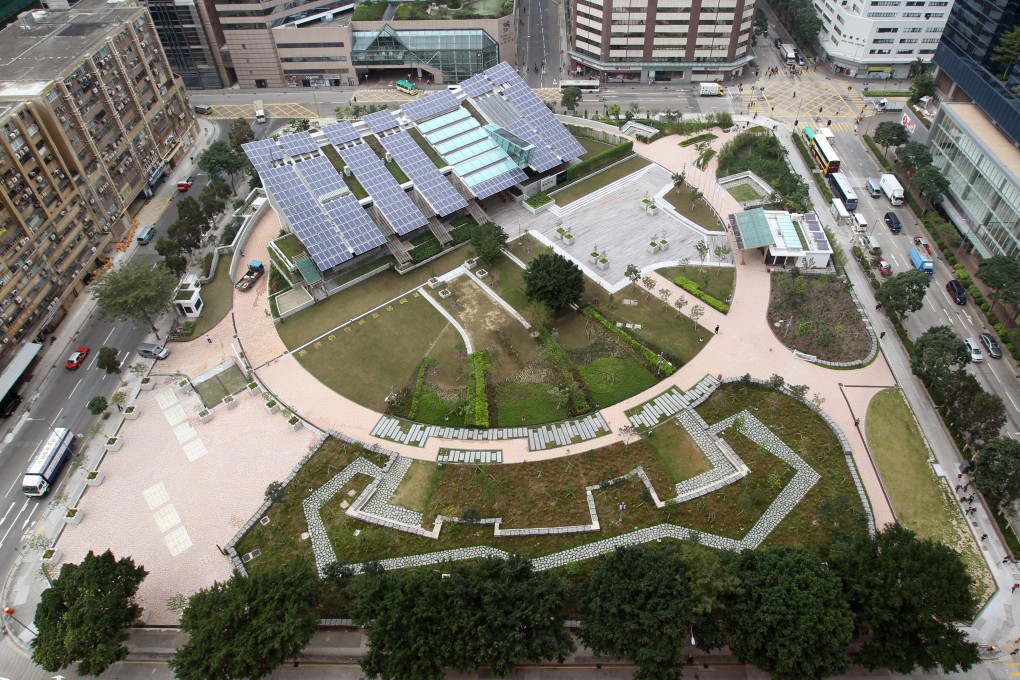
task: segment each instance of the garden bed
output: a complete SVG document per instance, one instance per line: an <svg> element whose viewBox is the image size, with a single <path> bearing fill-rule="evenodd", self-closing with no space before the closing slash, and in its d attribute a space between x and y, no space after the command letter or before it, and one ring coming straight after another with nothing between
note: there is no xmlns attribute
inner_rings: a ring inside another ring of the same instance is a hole
<svg viewBox="0 0 1020 680"><path fill-rule="evenodd" d="M672 282L676 277L682 276L697 283L700 290L718 300L728 303L732 298L735 286L736 268L731 266L707 266L690 265L686 266L675 266L665 267L655 271Z"/></svg>
<svg viewBox="0 0 1020 680"><path fill-rule="evenodd" d="M799 275L795 277L788 273L774 273L771 278L770 301L767 318L777 338L787 347L832 362L866 361L871 354L873 338L850 294L845 281L832 275Z"/></svg>
<svg viewBox="0 0 1020 680"><path fill-rule="evenodd" d="M723 229L723 225L718 219L715 213L703 198L696 201L692 199L691 188L686 185L681 188L674 187L667 192L664 197L667 202L682 215L703 228L710 231Z"/></svg>
<svg viewBox="0 0 1020 680"><path fill-rule="evenodd" d="M619 180L649 165L650 161L638 155L633 155L619 163L580 180L554 193L552 197L559 206L564 206Z"/></svg>

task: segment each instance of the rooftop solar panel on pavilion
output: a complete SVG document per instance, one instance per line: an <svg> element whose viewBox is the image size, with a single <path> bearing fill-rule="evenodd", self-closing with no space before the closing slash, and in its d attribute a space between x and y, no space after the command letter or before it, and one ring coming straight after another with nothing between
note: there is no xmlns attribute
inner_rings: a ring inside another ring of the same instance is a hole
<svg viewBox="0 0 1020 680"><path fill-rule="evenodd" d="M416 123L460 107L460 101L450 90L440 90L416 100L408 102L401 106L401 112Z"/></svg>
<svg viewBox="0 0 1020 680"><path fill-rule="evenodd" d="M259 174L264 185L284 214L289 224L306 248L320 270L325 270L352 258L350 249L302 181L294 167L289 165L275 168L269 168Z"/></svg>
<svg viewBox="0 0 1020 680"><path fill-rule="evenodd" d="M492 91L494 86L483 74L477 74L465 80L460 83L460 87L464 90L465 94L470 97L477 97Z"/></svg>
<svg viewBox="0 0 1020 680"><path fill-rule="evenodd" d="M287 155L294 156L301 154L315 152L319 149L318 145L308 132L300 132L281 136L278 141Z"/></svg>
<svg viewBox="0 0 1020 680"><path fill-rule="evenodd" d="M334 197L348 191L347 187L342 178L332 165L328 158L321 155L298 163L294 166L317 199L322 200L327 197Z"/></svg>
<svg viewBox="0 0 1020 680"><path fill-rule="evenodd" d="M511 76L517 76L517 72L505 62L500 62L500 63L488 69L483 73L498 84L506 83Z"/></svg>
<svg viewBox="0 0 1020 680"><path fill-rule="evenodd" d="M363 120L373 132L380 133L390 129L399 127L399 123L393 113L388 110L381 110L363 116Z"/></svg>
<svg viewBox="0 0 1020 680"><path fill-rule="evenodd" d="M351 123L345 121L343 122L327 124L322 130L332 144L340 145L361 139L360 134Z"/></svg>
<svg viewBox="0 0 1020 680"><path fill-rule="evenodd" d="M539 172L543 172L559 165L561 161L551 152L546 144L531 128L525 120L520 119L505 127L507 131L520 137L534 146L535 150L530 165Z"/></svg>
<svg viewBox="0 0 1020 680"><path fill-rule="evenodd" d="M527 174L518 168L514 167L508 171L475 184L471 185L471 191L479 198L485 198L493 195L514 185L527 179Z"/></svg>
<svg viewBox="0 0 1020 680"><path fill-rule="evenodd" d="M339 150L341 157L351 168L358 180L370 194L373 201L398 235L403 235L426 224L427 219L401 188L380 159L366 143Z"/></svg>
<svg viewBox="0 0 1020 680"><path fill-rule="evenodd" d="M446 216L467 206L467 202L453 187L443 174L439 172L435 165L407 132L401 132L381 138L382 145L396 160L398 164L408 177L413 181L416 188L439 216Z"/></svg>
<svg viewBox="0 0 1020 680"><path fill-rule="evenodd" d="M339 229L345 240L355 254L361 254L384 244L386 240L360 203L352 194L348 193L325 204L324 208L334 223Z"/></svg>
<svg viewBox="0 0 1020 680"><path fill-rule="evenodd" d="M555 118L546 105L538 98L527 84L514 73L508 80L508 85L503 94L537 133L548 142L558 156L565 160L573 160L585 153L584 147L569 133L561 122Z"/></svg>
<svg viewBox="0 0 1020 680"><path fill-rule="evenodd" d="M275 140L271 139L264 139L243 144L242 149L251 161L256 170L261 174L262 171L271 168L273 160L278 160L283 158L283 153L277 145Z"/></svg>
<svg viewBox="0 0 1020 680"><path fill-rule="evenodd" d="M806 213L802 215L802 222L806 225L808 238L812 241L815 250L826 252L830 251L831 247L822 227L816 215L812 213Z"/></svg>

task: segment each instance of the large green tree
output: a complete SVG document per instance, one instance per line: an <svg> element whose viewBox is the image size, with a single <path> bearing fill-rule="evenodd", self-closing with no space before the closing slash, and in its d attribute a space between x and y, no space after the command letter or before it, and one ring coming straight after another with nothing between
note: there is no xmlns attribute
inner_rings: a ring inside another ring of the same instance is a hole
<svg viewBox="0 0 1020 680"><path fill-rule="evenodd" d="M225 200L219 197L216 187L211 183L205 186L199 194L198 201L202 212L203 222L203 231L207 232L215 227L216 221L226 206Z"/></svg>
<svg viewBox="0 0 1020 680"><path fill-rule="evenodd" d="M579 302L584 292L584 280L582 272L576 265L557 253L544 253L537 256L529 265L523 274L526 298L530 301L537 301L546 305L552 313L557 314L566 309L570 304Z"/></svg>
<svg viewBox="0 0 1020 680"><path fill-rule="evenodd" d="M179 242L172 238L161 238L156 241L155 249L158 254L163 257L163 263L176 277L182 277L186 271L187 267L187 255Z"/></svg>
<svg viewBox="0 0 1020 680"><path fill-rule="evenodd" d="M234 152L226 141L218 140L211 144L201 155L199 159L199 167L211 176L226 174L230 177L230 184L233 188L235 174L245 167L245 157L242 153Z"/></svg>
<svg viewBox="0 0 1020 680"><path fill-rule="evenodd" d="M731 632L730 648L739 659L753 664L776 680L817 680L842 673L849 668L850 661L846 651L852 637L854 626L853 616L843 594L839 577L815 556L798 547L775 547L741 553L735 561L735 570L741 581L743 594L731 602L728 612L728 627Z"/></svg>
<svg viewBox="0 0 1020 680"><path fill-rule="evenodd" d="M679 559L686 567L691 580L692 609L698 649L709 651L726 646L725 622L727 601L739 596L742 592L740 580L731 567L735 554L708 547L692 541L679 543L677 550Z"/></svg>
<svg viewBox="0 0 1020 680"><path fill-rule="evenodd" d="M622 547L600 559L582 589L580 598L583 625L579 638L597 655L628 658L638 665L634 680L680 679L683 652L694 623L692 584L686 568L674 551L653 549L643 546Z"/></svg>
<svg viewBox="0 0 1020 680"><path fill-rule="evenodd" d="M254 570L247 578L235 571L226 583L217 582L191 596L181 618L180 628L189 635L188 641L176 651L169 664L178 680L237 679L261 678L270 675L284 662L296 658L318 628L318 617L314 609L319 597L320 583L317 573L307 561L299 558L285 566Z"/></svg>
<svg viewBox="0 0 1020 680"><path fill-rule="evenodd" d="M561 97L561 103L564 108L572 111L576 109L578 103L582 97L582 91L577 86L572 86L563 89Z"/></svg>
<svg viewBox="0 0 1020 680"><path fill-rule="evenodd" d="M130 320L137 324L146 323L156 331L152 324L152 318L169 310L178 281L177 277L162 263L154 267L150 262L136 258L106 272L93 282L91 294L97 301L100 318L106 321L119 320Z"/></svg>
<svg viewBox="0 0 1020 680"><path fill-rule="evenodd" d="M897 148L896 155L898 162L902 164L908 171L912 170L916 171L932 163L932 157L930 152L924 144L917 142L908 142Z"/></svg>
<svg viewBox="0 0 1020 680"><path fill-rule="evenodd" d="M876 292L876 297L885 308L904 316L908 313L920 310L923 305L924 296L931 283L931 276L916 269L912 269L893 276L886 280Z"/></svg>
<svg viewBox="0 0 1020 680"><path fill-rule="evenodd" d="M1007 437L1002 437L991 440L982 447L976 457L977 468L976 475L977 489L999 510L1020 498L1020 441Z"/></svg>
<svg viewBox="0 0 1020 680"><path fill-rule="evenodd" d="M90 676L100 676L113 664L126 658L128 650L124 643L128 638L127 628L139 617L142 608L133 600L138 588L148 572L129 558L116 559L108 550L98 557L90 550L80 564L63 564L58 576L43 593L33 621L39 634L32 640L32 660L49 672L56 672L78 661L77 673Z"/></svg>
<svg viewBox="0 0 1020 680"><path fill-rule="evenodd" d="M922 167L916 172L913 178L913 183L925 200L924 213L928 210L930 203L939 203L950 185L949 181L938 168L931 164Z"/></svg>
<svg viewBox="0 0 1020 680"><path fill-rule="evenodd" d="M1004 68L1003 79L1008 79L1020 56L1020 26L1016 26L1010 30L1004 33L1001 37L994 50L992 62L998 64Z"/></svg>
<svg viewBox="0 0 1020 680"><path fill-rule="evenodd" d="M977 611L977 602L972 592L973 583L961 558L954 549L931 540L918 538L913 531L898 524L891 524L874 536L859 535L849 542L835 544L829 562L841 577L863 645L855 660L869 669L886 668L896 673L909 674L918 667L930 671L937 667L946 673L968 670L979 661L976 646L958 626L972 621Z"/></svg>
<svg viewBox="0 0 1020 680"><path fill-rule="evenodd" d="M935 326L926 330L914 343L914 353L911 360L912 371L927 385L937 391L940 384L950 373L963 367L970 361L970 354L965 344L952 329L946 326Z"/></svg>
<svg viewBox="0 0 1020 680"><path fill-rule="evenodd" d="M471 233L471 243L479 257L485 262L491 264L496 263L505 257L504 248L508 240L508 236L504 229L499 225L490 221L477 226Z"/></svg>
<svg viewBox="0 0 1020 680"><path fill-rule="evenodd" d="M924 97L933 96L936 92L934 75L928 71L915 75L912 80L910 87L911 101L915 103Z"/></svg>
<svg viewBox="0 0 1020 680"><path fill-rule="evenodd" d="M1010 256L997 255L984 260L977 269L976 276L994 291L988 296L994 300L1009 304L1020 303L1020 261Z"/></svg>
<svg viewBox="0 0 1020 680"><path fill-rule="evenodd" d="M191 196L186 196L181 198L177 202L177 218L175 221L194 226L198 228L203 232L207 229L206 224L207 220L206 215L199 200Z"/></svg>
<svg viewBox="0 0 1020 680"><path fill-rule="evenodd" d="M255 136L250 119L244 118L236 118L231 123L228 134L229 148L236 153L242 153L241 145L254 140Z"/></svg>
<svg viewBox="0 0 1020 680"><path fill-rule="evenodd" d="M874 141L886 150L891 146L897 147L907 143L910 137L909 133L905 127L901 123L894 121L885 121L878 124L875 130L873 137Z"/></svg>

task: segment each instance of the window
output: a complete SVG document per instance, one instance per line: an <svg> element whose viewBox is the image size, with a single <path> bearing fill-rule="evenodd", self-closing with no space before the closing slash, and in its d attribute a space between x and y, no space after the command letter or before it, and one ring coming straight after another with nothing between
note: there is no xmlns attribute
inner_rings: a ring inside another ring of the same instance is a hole
<svg viewBox="0 0 1020 680"><path fill-rule="evenodd" d="M911 28L904 28L904 32L907 33L919 33L923 30L919 27L913 27Z"/></svg>
<svg viewBox="0 0 1020 680"><path fill-rule="evenodd" d="M922 49L917 53L924 55L929 55L934 54L935 50L933 49Z"/></svg>
<svg viewBox="0 0 1020 680"><path fill-rule="evenodd" d="M328 48L333 47L340 48L344 47L344 42L310 42L308 43L278 43L276 47L283 49L288 49L293 48L297 49L314 48Z"/></svg>
<svg viewBox="0 0 1020 680"><path fill-rule="evenodd" d="M873 42L875 44L890 44L894 43L894 39L890 38L884 38L880 39L874 39Z"/></svg>
<svg viewBox="0 0 1020 680"><path fill-rule="evenodd" d="M897 12L868 12L866 16L869 18L892 18L897 16Z"/></svg>
<svg viewBox="0 0 1020 680"><path fill-rule="evenodd" d="M941 33L942 31L942 27L930 27L926 29L925 30L926 33Z"/></svg>
<svg viewBox="0 0 1020 680"><path fill-rule="evenodd" d="M945 13L927 13L929 14L925 14L925 19L939 18L943 18L945 17Z"/></svg>
<svg viewBox="0 0 1020 680"><path fill-rule="evenodd" d="M925 44L935 44L940 42L940 39L936 38L925 38L920 41Z"/></svg>
<svg viewBox="0 0 1020 680"><path fill-rule="evenodd" d="M896 53L896 54L905 55L913 54L914 50L912 49L898 49Z"/></svg>
<svg viewBox="0 0 1020 680"><path fill-rule="evenodd" d="M904 44L914 44L918 42L918 39L914 38L915 39L901 39L900 38L899 43Z"/></svg>
<svg viewBox="0 0 1020 680"><path fill-rule="evenodd" d="M921 16L921 13L915 12L904 12L902 15L903 18L917 18Z"/></svg>
<svg viewBox="0 0 1020 680"><path fill-rule="evenodd" d="M897 0L872 0L869 6L890 6L892 7L899 6L900 2Z"/></svg>
<svg viewBox="0 0 1020 680"><path fill-rule="evenodd" d="M892 52L888 49L873 49L869 51L869 54L873 54L886 55L890 54Z"/></svg>
<svg viewBox="0 0 1020 680"><path fill-rule="evenodd" d="M897 33L899 28L892 27L881 27L877 29L877 33Z"/></svg>

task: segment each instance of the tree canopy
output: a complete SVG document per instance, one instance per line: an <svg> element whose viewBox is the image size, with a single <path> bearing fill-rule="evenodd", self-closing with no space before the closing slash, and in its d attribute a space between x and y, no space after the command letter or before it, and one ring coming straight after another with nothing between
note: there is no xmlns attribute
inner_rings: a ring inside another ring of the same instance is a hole
<svg viewBox="0 0 1020 680"><path fill-rule="evenodd" d="M910 136L905 126L895 121L885 121L878 124L875 130L873 137L875 142L887 150L889 146L897 147L903 145L909 141Z"/></svg>
<svg viewBox="0 0 1020 680"><path fill-rule="evenodd" d="M907 313L920 310L923 305L923 300L926 292L931 283L931 276L916 269L911 269L895 275L886 280L876 292L876 297L887 310L895 312L905 317Z"/></svg>
<svg viewBox="0 0 1020 680"><path fill-rule="evenodd" d="M988 296L995 300L1010 304L1020 303L1020 261L1010 256L998 255L984 260L978 267L976 275L994 291Z"/></svg>
<svg viewBox="0 0 1020 680"><path fill-rule="evenodd" d="M155 267L150 263L140 259L131 259L119 266L109 270L93 282L91 296L97 300L100 317L105 321L129 320L137 324L143 323L152 324L152 318L169 310L178 279L163 263Z"/></svg>
<svg viewBox="0 0 1020 680"><path fill-rule="evenodd" d="M935 95L935 80L934 75L930 72L926 71L914 76L911 82L910 90L911 96L911 101L916 102L923 97Z"/></svg>
<svg viewBox="0 0 1020 680"><path fill-rule="evenodd" d="M577 86L572 86L563 89L561 97L561 103L564 108L572 111L576 109L578 103L581 99L583 95L582 91Z"/></svg>
<svg viewBox="0 0 1020 680"><path fill-rule="evenodd" d="M1008 505L1020 498L1020 441L1007 437L1001 437L988 441L980 450L977 456L976 484L981 493L998 508Z"/></svg>
<svg viewBox="0 0 1020 680"><path fill-rule="evenodd" d="M914 352L911 362L912 371L930 388L935 388L948 376L949 372L960 369L970 361L970 354L965 344L952 329L946 326L935 326L926 330L914 343Z"/></svg>
<svg viewBox="0 0 1020 680"><path fill-rule="evenodd" d="M999 40L994 49L992 58L992 62L1004 67L1004 75L1007 79L1020 58L1020 26L1016 26L1004 33Z"/></svg>
<svg viewBox="0 0 1020 680"><path fill-rule="evenodd" d="M918 170L932 163L932 157L930 152L926 146L918 142L908 142L900 146L896 151L896 156L898 160L903 166L909 170Z"/></svg>
<svg viewBox="0 0 1020 680"><path fill-rule="evenodd" d="M685 566L674 551L654 550L646 546L620 547L597 562L581 593L582 627L579 638L596 654L628 658L638 665L634 680L677 679L681 677L682 655L694 621L692 585Z"/></svg>
<svg viewBox="0 0 1020 680"><path fill-rule="evenodd" d="M977 602L972 592L972 580L960 556L954 551L929 539L918 538L914 532L898 524L890 524L874 536L860 535L846 543L835 545L830 562L841 577L859 632L866 639L855 660L871 670L882 667L904 675L920 667L929 672L937 667L948 673L968 670L978 662L977 648L956 624L971 622L977 611Z"/></svg>
<svg viewBox="0 0 1020 680"><path fill-rule="evenodd" d="M774 0L772 6L779 20L786 25L795 41L802 45L812 45L817 43L819 32L822 26L822 22L810 0Z"/></svg>
<svg viewBox="0 0 1020 680"><path fill-rule="evenodd" d="M731 633L730 648L739 659L753 664L776 680L806 680L826 678L846 671L851 663L846 652L854 630L853 616L843 594L839 577L815 556L798 547L775 547L756 551L745 551L736 558L735 568L744 592L731 601L728 618Z"/></svg>
<svg viewBox="0 0 1020 680"><path fill-rule="evenodd" d="M188 641L176 651L169 664L179 680L262 678L271 674L284 662L297 656L318 629L319 620L314 608L318 601L320 584L318 575L306 560L295 560L284 567L253 570L247 578L235 571L226 583L217 582L191 596L181 618L180 628L189 635Z"/></svg>
<svg viewBox="0 0 1020 680"><path fill-rule="evenodd" d="M120 373L120 363L118 360L119 349L112 347L102 346L97 354L96 367L99 369L105 370L107 374Z"/></svg>
<svg viewBox="0 0 1020 680"><path fill-rule="evenodd" d="M242 153L241 145L254 140L255 136L250 119L246 118L236 118L231 122L228 134L228 141L229 147L234 153Z"/></svg>
<svg viewBox="0 0 1020 680"><path fill-rule="evenodd" d="M524 272L525 294L528 300L541 302L546 305L554 315L566 309L570 304L579 302L584 292L584 280L582 272L576 265L557 253L541 253L532 261Z"/></svg>
<svg viewBox="0 0 1020 680"><path fill-rule="evenodd" d="M939 202L948 190L950 185L949 181L938 168L933 165L929 164L918 169L913 178L913 184L925 199L925 213L929 204Z"/></svg>
<svg viewBox="0 0 1020 680"><path fill-rule="evenodd" d="M496 263L505 257L504 248L508 240L508 236L504 229L499 225L490 221L477 226L471 233L471 243L479 257L485 262L491 264Z"/></svg>
<svg viewBox="0 0 1020 680"><path fill-rule="evenodd" d="M230 185L234 185L234 175L245 167L245 158L243 154L233 151L227 141L216 140L200 155L198 164L200 168L211 176L226 174L231 178Z"/></svg>
<svg viewBox="0 0 1020 680"><path fill-rule="evenodd" d="M33 620L39 633L32 641L32 660L49 672L56 672L78 661L77 673L90 676L100 676L113 664L126 658L128 650L124 643L128 638L127 628L138 618L142 608L134 601L135 592L148 573L142 566L136 566L131 558L116 559L109 550L98 557L90 550L80 564L63 564L57 578L43 594Z"/></svg>

